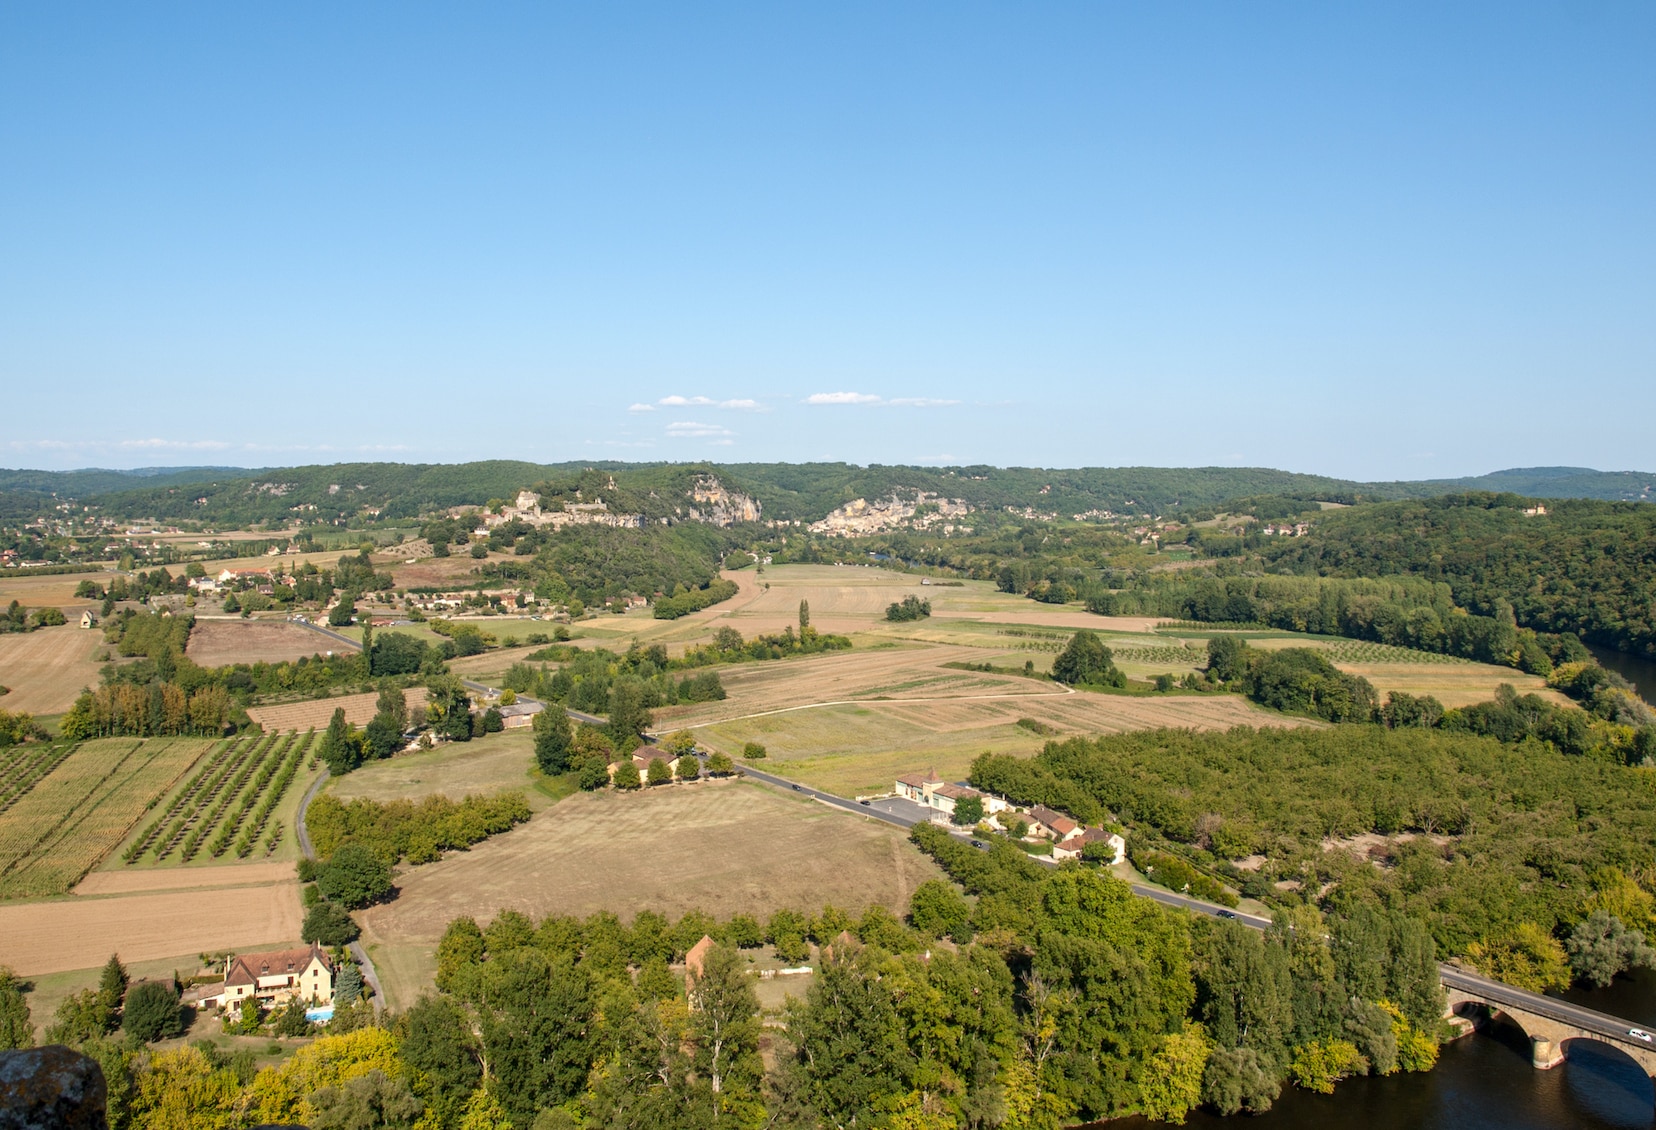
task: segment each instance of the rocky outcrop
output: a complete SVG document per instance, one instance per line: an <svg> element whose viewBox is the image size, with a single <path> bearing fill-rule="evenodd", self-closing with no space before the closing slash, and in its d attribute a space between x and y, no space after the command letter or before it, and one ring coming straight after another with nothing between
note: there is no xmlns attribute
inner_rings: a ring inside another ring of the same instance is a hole
<svg viewBox="0 0 1656 1130"><path fill-rule="evenodd" d="M25 1050L0 1052L0 1130L107 1130L106 1110L107 1098L106 1081L98 1062L59 1044Z"/></svg>
<svg viewBox="0 0 1656 1130"><path fill-rule="evenodd" d="M758 501L740 492L728 490L714 476L704 475L697 479L690 492L690 498L695 505L689 510L688 518L724 528L741 522L757 522L761 519L762 506Z"/></svg>
<svg viewBox="0 0 1656 1130"><path fill-rule="evenodd" d="M912 500L905 500L895 493L889 498L870 501L861 497L838 508L808 528L813 532L846 537L872 534L905 525L917 529L924 529L940 523L949 523L970 513L972 508L962 499L947 499L924 491L916 493ZM952 532L952 524L945 527L945 532Z"/></svg>

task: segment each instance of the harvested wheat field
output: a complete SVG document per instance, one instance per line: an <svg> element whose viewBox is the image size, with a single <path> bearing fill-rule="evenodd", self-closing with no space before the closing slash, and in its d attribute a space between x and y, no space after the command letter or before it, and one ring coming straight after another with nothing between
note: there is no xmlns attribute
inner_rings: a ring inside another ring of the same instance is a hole
<svg viewBox="0 0 1656 1130"><path fill-rule="evenodd" d="M294 861L233 863L211 868L99 871L89 875L75 887L73 893L78 896L126 895L167 891L270 885L294 880L296 872Z"/></svg>
<svg viewBox="0 0 1656 1130"><path fill-rule="evenodd" d="M72 608L77 617L83 608L97 609L97 602L74 596L74 591L83 580L91 580L103 586L108 580L108 575L97 572L78 574L39 575L21 569L0 569L0 608L16 599L26 608L55 607L62 608L67 616Z"/></svg>
<svg viewBox="0 0 1656 1130"><path fill-rule="evenodd" d="M757 741L768 749L767 768L842 796L889 793L898 774L932 768L949 779L963 779L974 757L986 752L1032 755L1051 737L1082 736L1157 728L1227 729L1235 725L1296 725L1301 723L1262 711L1235 695L1138 697L1082 693L1002 700L913 703L871 701L731 720L695 729L702 744L739 756L746 742ZM1023 717L1047 725L1056 735L1045 735L1017 724Z"/></svg>
<svg viewBox="0 0 1656 1130"><path fill-rule="evenodd" d="M881 697L935 699L999 696L1019 698L1067 693L1049 682L1013 676L959 670L943 666L951 662L982 662L986 656L981 648L898 644L792 659L725 666L717 669L728 696L724 701L657 710L657 729L670 729L769 711L795 709L806 705Z"/></svg>
<svg viewBox="0 0 1656 1130"><path fill-rule="evenodd" d="M427 751L399 754L387 760L370 762L342 778L330 780L327 791L342 800L365 798L380 801L415 799L438 794L457 800L476 793L490 794L509 789L524 792L532 808L544 807L551 799L533 786L530 771L534 764L533 734L527 727L487 735L464 743L445 743Z"/></svg>
<svg viewBox="0 0 1656 1130"><path fill-rule="evenodd" d="M394 1007L405 1007L433 975L435 946L449 920L468 914L486 923L499 908L513 908L536 918L555 912L582 915L608 909L626 919L645 907L675 917L695 907L721 917L740 912L763 916L783 906L813 911L828 902L854 911L876 902L901 913L916 885L941 873L907 841L903 831L747 782L733 781L662 787L629 794L581 793L535 816L527 825L438 862L406 871L398 876L399 897L362 913L365 937Z"/></svg>
<svg viewBox="0 0 1656 1130"><path fill-rule="evenodd" d="M294 660L341 649L341 644L300 624L278 620L207 619L199 617L191 632L186 654L197 663L206 667L216 667L235 663L278 662Z"/></svg>
<svg viewBox="0 0 1656 1130"><path fill-rule="evenodd" d="M268 731L287 731L326 730L335 708L344 708L346 720L354 725L366 725L376 713L377 693L363 693L301 702L253 707L248 710L248 717ZM426 687L415 687L404 690L405 701L410 709L425 704L427 696Z"/></svg>
<svg viewBox="0 0 1656 1130"><path fill-rule="evenodd" d="M0 904L0 962L27 976L99 966L113 951L132 962L190 952L230 950L279 939L297 941L301 922L298 882L292 878L280 883L196 891L179 891L23 904Z"/></svg>
<svg viewBox="0 0 1656 1130"><path fill-rule="evenodd" d="M1503 683L1512 685L1520 694L1536 694L1560 706L1571 705L1571 700L1547 687L1544 679L1509 668L1473 663L1435 665L1371 663L1338 663L1341 670L1366 678L1373 684L1383 700L1386 694L1393 692L1435 696L1445 707L1461 707L1493 699L1498 686Z"/></svg>
<svg viewBox="0 0 1656 1130"><path fill-rule="evenodd" d="M82 690L98 684L100 663L92 657L105 651L106 645L101 631L80 629L77 624L24 633L0 635L0 685L11 687L11 693L0 697L0 709L41 715L61 713L69 708Z"/></svg>

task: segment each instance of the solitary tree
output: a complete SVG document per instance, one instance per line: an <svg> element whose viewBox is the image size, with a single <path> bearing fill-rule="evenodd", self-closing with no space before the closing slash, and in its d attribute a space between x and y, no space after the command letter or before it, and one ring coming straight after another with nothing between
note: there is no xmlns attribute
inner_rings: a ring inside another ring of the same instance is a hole
<svg viewBox="0 0 1656 1130"><path fill-rule="evenodd" d="M301 928L301 940L308 943L313 942L329 947L345 945L355 940L360 934L360 929L347 911L337 903L324 900L319 902L307 912Z"/></svg>
<svg viewBox="0 0 1656 1130"><path fill-rule="evenodd" d="M1113 664L1113 655L1092 630L1083 629L1076 632L1064 649L1055 659L1052 668L1052 675L1055 680L1065 684L1123 685L1125 681Z"/></svg>
<svg viewBox="0 0 1656 1130"><path fill-rule="evenodd" d="M122 1020L124 1029L139 1040L146 1042L174 1037L182 1032L180 997L176 986L169 981L144 981L133 985L127 992L124 1003Z"/></svg>
<svg viewBox="0 0 1656 1130"><path fill-rule="evenodd" d="M672 773L666 760L662 758L651 758L648 763L647 778L647 783L652 786L662 785L672 782Z"/></svg>
<svg viewBox="0 0 1656 1130"><path fill-rule="evenodd" d="M722 752L715 752L708 758L706 767L710 776L719 777L726 776L734 771L734 762L728 755Z"/></svg>
<svg viewBox="0 0 1656 1130"><path fill-rule="evenodd" d="M623 756L617 765L614 776L614 784L616 788L626 790L637 789L641 787L641 777L636 764L630 756Z"/></svg>
<svg viewBox="0 0 1656 1130"><path fill-rule="evenodd" d="M1629 929L1620 918L1600 909L1578 924L1566 942L1571 968L1576 977L1601 988L1609 986L1618 974L1635 967L1656 968L1656 954L1641 931Z"/></svg>
<svg viewBox="0 0 1656 1130"><path fill-rule="evenodd" d="M320 759L326 764L333 775L338 776L350 772L360 765L361 756L359 747L344 714L343 708L334 708L327 731L317 751Z"/></svg>
<svg viewBox="0 0 1656 1130"><path fill-rule="evenodd" d="M118 954L111 954L103 969L100 977L99 992L112 1012L119 1006L125 995L129 982L129 977L126 969L119 959Z"/></svg>
<svg viewBox="0 0 1656 1130"><path fill-rule="evenodd" d="M960 826L975 826L984 816L984 807L981 797L965 797L956 801L951 817L953 823Z"/></svg>
<svg viewBox="0 0 1656 1130"><path fill-rule="evenodd" d="M318 890L324 897L350 909L366 906L385 896L392 889L390 868L369 849L357 843L346 843L338 848L321 869L317 879Z"/></svg>
<svg viewBox="0 0 1656 1130"><path fill-rule="evenodd" d="M644 688L641 680L633 676L624 676L616 679L610 690L609 720L606 730L619 752L626 753L637 747L640 736L650 724L651 716L644 704Z"/></svg>
<svg viewBox="0 0 1656 1130"><path fill-rule="evenodd" d="M348 1006L360 996L363 984L360 971L354 963L345 963L342 968L334 989L333 1000L337 1008Z"/></svg>
<svg viewBox="0 0 1656 1130"><path fill-rule="evenodd" d="M551 775L559 775L570 769L573 737L568 715L563 708L555 705L533 716L532 726L536 761L542 772Z"/></svg>
<svg viewBox="0 0 1656 1130"><path fill-rule="evenodd" d="M798 620L801 636L810 625L810 612L809 605L807 600L801 599L799 606Z"/></svg>
<svg viewBox="0 0 1656 1130"><path fill-rule="evenodd" d="M0 1051L33 1047L34 1037L29 1008L16 977L8 967L0 967Z"/></svg>

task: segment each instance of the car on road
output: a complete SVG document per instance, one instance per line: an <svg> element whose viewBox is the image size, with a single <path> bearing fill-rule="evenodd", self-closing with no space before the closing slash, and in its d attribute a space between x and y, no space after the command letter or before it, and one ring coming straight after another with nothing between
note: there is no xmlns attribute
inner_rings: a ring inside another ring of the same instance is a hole
<svg viewBox="0 0 1656 1130"><path fill-rule="evenodd" d="M862 799L859 803L864 806L871 806L871 801L867 799Z"/></svg>
<svg viewBox="0 0 1656 1130"><path fill-rule="evenodd" d="M1638 1039L1647 1043L1656 1043L1656 1038L1650 1033L1642 1029L1634 1028L1627 1031L1630 1037Z"/></svg>
<svg viewBox="0 0 1656 1130"><path fill-rule="evenodd" d="M1225 919L1235 919L1238 917L1236 913L1227 909L1216 910L1216 916Z"/></svg>
<svg viewBox="0 0 1656 1130"><path fill-rule="evenodd" d="M791 786L794 791L802 791L801 786L797 784L794 784Z"/></svg>
<svg viewBox="0 0 1656 1130"><path fill-rule="evenodd" d="M982 850L988 850L988 845L983 841L977 839L973 839L970 841L972 847Z"/></svg>

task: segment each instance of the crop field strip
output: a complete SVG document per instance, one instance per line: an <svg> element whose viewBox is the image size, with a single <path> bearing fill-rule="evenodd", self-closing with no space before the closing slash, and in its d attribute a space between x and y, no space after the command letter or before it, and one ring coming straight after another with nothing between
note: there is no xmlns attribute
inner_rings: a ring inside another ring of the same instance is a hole
<svg viewBox="0 0 1656 1130"><path fill-rule="evenodd" d="M82 743L18 804L0 818L0 898L40 897L65 893L127 835L140 816L170 791L210 746L200 739L111 739Z"/></svg>
<svg viewBox="0 0 1656 1130"><path fill-rule="evenodd" d="M68 757L75 747L71 744L25 745L16 746L0 755L0 813L4 812Z"/></svg>
<svg viewBox="0 0 1656 1130"><path fill-rule="evenodd" d="M190 862L205 848L211 858L221 858L233 845L238 859L251 855L272 814L297 775L315 732L270 735L224 743L123 854L123 862L130 865L146 860L164 864L176 855L176 862ZM273 831L265 850L268 855L280 840L280 831Z"/></svg>

